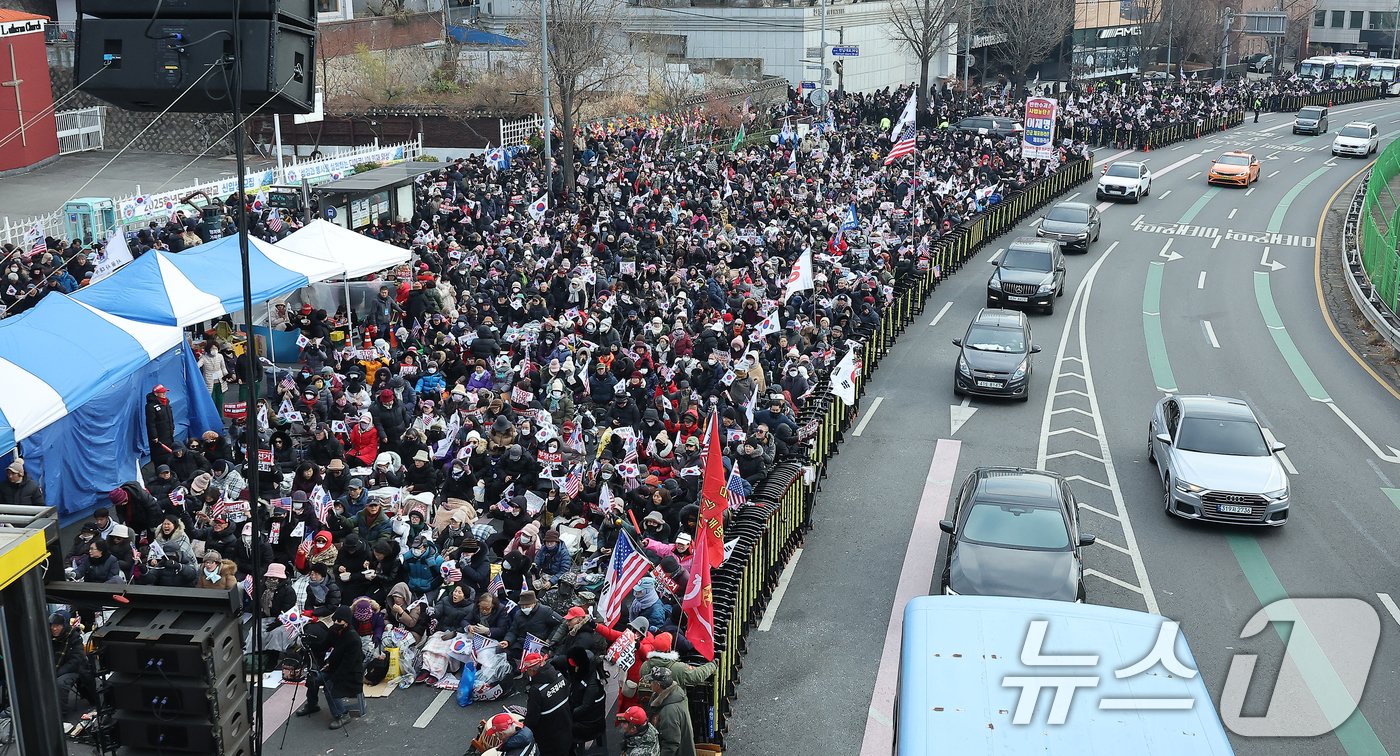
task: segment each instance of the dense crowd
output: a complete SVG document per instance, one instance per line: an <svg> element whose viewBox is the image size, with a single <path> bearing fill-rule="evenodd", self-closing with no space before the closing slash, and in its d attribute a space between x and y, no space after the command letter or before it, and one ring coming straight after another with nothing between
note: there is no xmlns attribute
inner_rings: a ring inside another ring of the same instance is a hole
<svg viewBox="0 0 1400 756"><path fill-rule="evenodd" d="M300 362L251 377L210 329L197 361L211 393L233 395L257 379L265 398L221 431L177 439L164 386L153 387L145 402L151 461L144 476L113 489L65 555L71 579L242 590L263 619L248 637L278 660L309 650L310 698L298 715L313 714L323 691L337 729L362 682L455 687L477 701L526 693L524 706L486 721L476 743L516 754L530 742L547 756L594 742L631 755L695 753L686 688L703 683L714 668L690 642L680 593L690 582L707 420L717 416L728 492L740 503L780 460L805 458L807 439L796 417L852 343L877 328L899 278L929 269L929 245L967 219L1088 150L1066 139L1053 161L1022 161L1018 141L946 128L920 130L914 154L886 166L909 89L837 96L829 119L799 133L785 126L811 113L799 99L743 113L754 129L784 127L777 138L729 150L728 140L677 151L649 127L580 135L577 180L569 187L556 179L547 211L531 209L544 190L536 156L522 151L501 171L478 158L455 160L417 180L413 218L371 227L370 236L412 249L412 264L383 278L376 294L350 312L327 312L295 299L277 303L270 325L306 336ZM74 289L93 265L80 241L51 240L34 256L7 251L5 305L18 312L47 291ZM1172 117L1232 103L1190 85L1137 95L1085 91L1071 94L1066 118ZM66 714L81 709L92 682L83 680L72 628L95 617L52 617ZM599 604L606 569L624 535L655 565L612 610ZM233 230L176 217L138 232L132 248L179 251ZM41 502L43 494L16 460L0 490L0 503ZM968 111L1015 113L1015 104L931 98L931 116L942 121ZM300 219L270 225L254 213L252 232L273 240L296 230ZM266 456L250 460L242 445L245 421L255 423ZM809 260L811 286L792 291L789 274Z"/></svg>

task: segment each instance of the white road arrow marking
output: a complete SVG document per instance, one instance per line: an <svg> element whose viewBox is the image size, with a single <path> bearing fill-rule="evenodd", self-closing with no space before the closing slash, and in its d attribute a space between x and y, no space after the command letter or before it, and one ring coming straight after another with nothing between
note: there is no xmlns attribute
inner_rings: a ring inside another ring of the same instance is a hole
<svg viewBox="0 0 1400 756"><path fill-rule="evenodd" d="M1400 451L1390 445L1386 447L1389 453L1384 451L1364 432L1332 401L1328 400L1324 402L1371 450L1381 460L1392 463L1400 464Z"/></svg>
<svg viewBox="0 0 1400 756"><path fill-rule="evenodd" d="M970 407L970 397L964 397L961 405L950 405L951 429L951 435L955 435L960 428L968 421L977 410L975 407Z"/></svg>
<svg viewBox="0 0 1400 756"><path fill-rule="evenodd" d="M1274 260L1270 260L1268 259L1270 247L1265 245L1259 265L1270 268L1272 272L1286 267L1285 265Z"/></svg>
<svg viewBox="0 0 1400 756"><path fill-rule="evenodd" d="M1183 256L1173 251L1170 251L1170 247L1173 240L1169 238L1159 253L1159 257L1165 258L1168 262L1176 260L1183 259Z"/></svg>

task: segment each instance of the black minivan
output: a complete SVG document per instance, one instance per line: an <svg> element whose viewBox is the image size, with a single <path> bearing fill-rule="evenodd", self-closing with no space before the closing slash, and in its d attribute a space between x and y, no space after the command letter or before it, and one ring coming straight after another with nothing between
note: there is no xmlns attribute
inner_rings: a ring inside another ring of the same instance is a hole
<svg viewBox="0 0 1400 756"><path fill-rule="evenodd" d="M1301 109L1296 115L1292 130L1293 134L1305 134L1318 135L1328 132L1328 108L1321 106L1309 106Z"/></svg>

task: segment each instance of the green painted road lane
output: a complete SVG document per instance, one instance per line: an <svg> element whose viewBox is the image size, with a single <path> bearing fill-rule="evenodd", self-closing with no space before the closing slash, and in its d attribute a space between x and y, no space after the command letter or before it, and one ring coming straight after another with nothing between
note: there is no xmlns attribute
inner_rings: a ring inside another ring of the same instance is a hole
<svg viewBox="0 0 1400 756"><path fill-rule="evenodd" d="M1160 262L1150 262L1144 289L1142 310L1144 334L1148 356L1155 384L1160 391L1177 392L1177 385L1168 358L1165 340L1161 323L1161 288L1164 269L1164 264Z"/></svg>
<svg viewBox="0 0 1400 756"><path fill-rule="evenodd" d="M1190 224L1200 212L1207 206L1210 201L1222 191L1222 187L1211 187L1196 200L1196 202L1180 217L1179 224Z"/></svg>
<svg viewBox="0 0 1400 756"><path fill-rule="evenodd" d="M1278 233L1282 228L1283 222L1290 207L1300 194L1315 180L1328 172L1329 167L1324 166L1315 170L1290 188L1276 207L1271 216L1266 230L1271 233ZM1308 223L1315 223L1315 218L1308 218Z"/></svg>
<svg viewBox="0 0 1400 756"><path fill-rule="evenodd" d="M1400 489L1392 488L1383 488L1381 489L1395 507L1400 508Z"/></svg>
<svg viewBox="0 0 1400 756"><path fill-rule="evenodd" d="M1313 633L1304 622L1296 621L1291 623L1276 622L1270 623L1287 646L1289 657L1295 662L1315 700L1329 722L1341 720L1344 712L1350 709L1351 713L1333 732L1348 755L1369 756L1388 753L1364 715L1351 698ZM1289 597L1254 536L1231 534L1226 537L1230 548L1261 605L1266 607L1274 602Z"/></svg>
<svg viewBox="0 0 1400 756"><path fill-rule="evenodd" d="M1270 274L1262 271L1255 271L1253 276L1256 301L1273 341L1300 385L1311 399L1330 403L1331 399L1311 369L1287 331L1274 302L1271 289Z"/></svg>

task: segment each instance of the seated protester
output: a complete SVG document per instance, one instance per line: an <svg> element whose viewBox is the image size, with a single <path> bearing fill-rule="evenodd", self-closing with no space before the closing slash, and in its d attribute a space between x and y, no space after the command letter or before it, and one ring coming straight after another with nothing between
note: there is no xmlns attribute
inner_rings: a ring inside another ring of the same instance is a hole
<svg viewBox="0 0 1400 756"><path fill-rule="evenodd" d="M49 618L55 675L58 687L61 716L68 719L79 713L85 706L82 693L89 670L82 634L76 631L67 612L61 610L53 613Z"/></svg>
<svg viewBox="0 0 1400 756"><path fill-rule="evenodd" d="M267 565L258 599L262 618L262 652L270 657L286 650L294 638L284 630L279 615L297 606L297 595L288 578L286 565L279 563L272 563ZM252 640L251 633L247 639L245 651L251 651ZM275 659L269 657L268 662L275 663Z"/></svg>
<svg viewBox="0 0 1400 756"><path fill-rule="evenodd" d="M164 554L173 558L179 562L193 567L196 561L192 546L191 540L187 534L184 522L178 515L168 513L155 530L154 543L159 545Z"/></svg>
<svg viewBox="0 0 1400 756"><path fill-rule="evenodd" d="M333 542L332 534L327 530L320 530L311 538L304 539L297 550L294 562L294 566L298 572L307 573L314 565L319 564L328 568L332 567L336 562L339 551Z"/></svg>
<svg viewBox="0 0 1400 756"><path fill-rule="evenodd" d="M360 538L356 532L349 533L339 548L332 575L340 584L343 596L348 597L357 597L365 595L370 587L369 579L364 573L369 570L372 558L371 551Z"/></svg>
<svg viewBox="0 0 1400 756"><path fill-rule="evenodd" d="M180 552L166 552L157 541L147 549L147 556L142 569L134 582L141 585L151 585L164 587L195 588L197 569L191 554L189 562L183 561L176 555Z"/></svg>
<svg viewBox="0 0 1400 756"><path fill-rule="evenodd" d="M340 584L331 577L330 565L318 562L312 564L305 570L307 579L305 599L302 606L303 611L319 617L328 615L330 611L342 604L342 594Z"/></svg>
<svg viewBox="0 0 1400 756"><path fill-rule="evenodd" d="M234 544L230 553L226 551L225 556L231 558L238 567L240 578L252 574L254 562L254 553L257 552L257 564L266 565L274 562L272 547L261 537L254 538L251 522L243 524L240 537Z"/></svg>
<svg viewBox="0 0 1400 756"><path fill-rule="evenodd" d="M595 624L590 618L588 609L578 606L570 608L549 638L545 639L551 655L551 662L558 667L560 662L568 658L575 649L586 650L595 654L601 654L605 649L605 642L597 632Z"/></svg>
<svg viewBox="0 0 1400 756"><path fill-rule="evenodd" d="M168 514L180 510L171 502L170 495L174 490L183 486L182 482L175 478L171 467L167 464L161 464L155 469L155 474L146 484L146 489L155 500L162 512Z"/></svg>
<svg viewBox="0 0 1400 756"><path fill-rule="evenodd" d="M347 510L346 503L343 499L332 500L332 508L326 515L324 528L332 534L334 543L342 543L349 534L357 532L353 526L353 521Z"/></svg>
<svg viewBox="0 0 1400 756"><path fill-rule="evenodd" d="M345 494L352 477L348 472L345 462L339 458L329 459L323 478L323 489L333 498L341 497Z"/></svg>
<svg viewBox="0 0 1400 756"><path fill-rule="evenodd" d="M395 541L375 543L371 549L371 556L368 567L365 571L364 576L368 582L368 588L363 595L369 596L382 606L387 602L388 593L393 586L404 581L404 569L398 555L398 546Z"/></svg>
<svg viewBox="0 0 1400 756"><path fill-rule="evenodd" d="M491 638L499 643L504 643L510 628L513 613L503 608L498 598L492 594L483 592L477 598L476 606L467 614L465 622L468 631Z"/></svg>
<svg viewBox="0 0 1400 756"><path fill-rule="evenodd" d="M134 567L138 557L131 542L131 529L124 525L116 525L107 541L109 551L116 560L119 567L128 580L134 576Z"/></svg>
<svg viewBox="0 0 1400 756"><path fill-rule="evenodd" d="M525 590L519 594L517 607L510 626L503 641L504 645L498 644L503 649L508 648L513 657L521 654L527 633L543 641L548 640L562 622L562 618L550 607L539 602L534 591Z"/></svg>
<svg viewBox="0 0 1400 756"><path fill-rule="evenodd" d="M376 457L374 465L365 481L367 487L373 490L386 487L397 488L404 486L403 466L398 460L398 455L393 452L382 452Z"/></svg>
<svg viewBox="0 0 1400 756"><path fill-rule="evenodd" d="M363 596L354 600L350 607L352 615L351 629L359 635L362 640L362 646L373 649L377 652L383 649L382 640L386 625L385 618L380 605L371 599Z"/></svg>
<svg viewBox="0 0 1400 756"><path fill-rule="evenodd" d="M561 542L559 531L554 529L549 529L544 532L541 545L535 555L534 564L539 575L548 580L550 585L556 583L563 574L570 571L573 566L572 556L569 551L568 547ZM546 585L544 589L550 587Z"/></svg>
<svg viewBox="0 0 1400 756"><path fill-rule="evenodd" d="M384 501L379 498L372 498L362 511L348 519L349 524L358 534L361 540L372 547L377 543L387 543L394 540L393 525L389 517L384 511Z"/></svg>
<svg viewBox="0 0 1400 756"><path fill-rule="evenodd" d="M328 426L324 424L317 424L313 430L312 439L307 448L307 458L315 464L328 469L333 461L338 461L345 455L345 449L338 439L331 434ZM340 461L340 469L344 471L344 462Z"/></svg>
<svg viewBox="0 0 1400 756"><path fill-rule="evenodd" d="M425 532L420 532L413 538L410 548L403 555L402 560L408 585L415 596L423 596L436 589L441 584L441 567L444 560ZM418 515L416 510L411 514Z"/></svg>
<svg viewBox="0 0 1400 756"><path fill-rule="evenodd" d="M646 515L642 522L641 536L649 540L663 543L671 540L669 527L666 523L664 515L659 511L653 510Z"/></svg>
<svg viewBox="0 0 1400 756"><path fill-rule="evenodd" d="M461 542L460 549L456 556L456 564L462 575L461 582L474 596L486 591L491 578L491 564L488 559L488 552L477 539L469 537Z"/></svg>
<svg viewBox="0 0 1400 756"><path fill-rule="evenodd" d="M464 504L451 512L446 521L437 531L434 536L434 540L442 554L449 557L455 555L454 549L460 549L462 542L468 538L474 537L471 525L477 518L476 509L469 504Z"/></svg>
<svg viewBox="0 0 1400 756"><path fill-rule="evenodd" d="M422 648L420 669L414 684L434 684L446 674L460 668L461 663L448 656L451 642L465 631L468 617L474 607L473 595L461 585L451 585L444 590L435 607L434 614L436 631L427 638Z"/></svg>
<svg viewBox="0 0 1400 756"><path fill-rule="evenodd" d="M437 492L442 486L442 470L433 463L430 453L425 450L419 450L414 456L404 475L404 485L410 493Z"/></svg>
<svg viewBox="0 0 1400 756"><path fill-rule="evenodd" d="M407 584L401 582L396 584L389 590L386 605L386 620L389 626L401 628L413 634L415 643L421 642L427 632L431 614L424 601L415 601Z"/></svg>
<svg viewBox="0 0 1400 756"><path fill-rule="evenodd" d="M84 523L75 539L65 559L65 572L70 578L75 579L82 577L86 572L88 563L89 547L92 542L100 538L100 527L94 522Z"/></svg>
<svg viewBox="0 0 1400 756"><path fill-rule="evenodd" d="M124 583L125 579L117 559L111 553L107 542L99 538L91 541L88 545L88 558L85 571L81 576L84 582L95 583Z"/></svg>
<svg viewBox="0 0 1400 756"><path fill-rule="evenodd" d="M303 461L297 467L291 484L290 495L294 495L299 492L305 494L308 498L316 487L321 486L323 482L320 470L313 461Z"/></svg>
<svg viewBox="0 0 1400 756"><path fill-rule="evenodd" d="M238 587L237 566L232 560L224 559L219 551L210 549L204 552L197 575L196 588L227 590Z"/></svg>
<svg viewBox="0 0 1400 756"><path fill-rule="evenodd" d="M344 504L346 517L355 517L366 507L370 499L363 480L357 477L349 479L344 494L336 499Z"/></svg>
<svg viewBox="0 0 1400 756"><path fill-rule="evenodd" d="M647 576L638 581L631 594L625 601L621 617L628 622L639 619L645 619L648 625L648 631L654 633L667 625L669 621L667 607L657 593L656 582L653 577Z"/></svg>
<svg viewBox="0 0 1400 756"><path fill-rule="evenodd" d="M185 445L175 447L168 463L175 479L183 484L190 484L199 473L210 471L211 467L208 461L203 455L200 440L192 437Z"/></svg>

